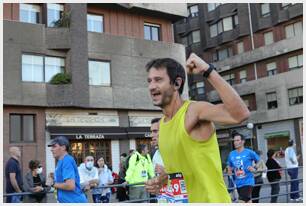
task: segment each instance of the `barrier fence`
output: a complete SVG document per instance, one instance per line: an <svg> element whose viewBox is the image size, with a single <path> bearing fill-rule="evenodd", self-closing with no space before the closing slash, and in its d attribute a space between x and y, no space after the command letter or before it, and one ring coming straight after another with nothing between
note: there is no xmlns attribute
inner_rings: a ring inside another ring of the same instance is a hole
<svg viewBox="0 0 306 206"><path fill-rule="evenodd" d="M273 197L286 196L286 203L290 202L290 197L289 197L291 193L297 193L302 194L303 190L294 191L290 192L289 187L290 183L294 181L303 182L303 178L291 179L289 181L288 173L286 172L289 168L284 168L280 169L266 170L265 172L275 171L279 171L279 170L283 171L284 177L285 180L277 182L271 182L259 184L255 184L253 188L257 186L266 187L268 187L273 184L277 183L281 186L285 185L286 192L273 195L259 196L261 197L256 198L252 198L252 200L268 199L269 198ZM128 184L118 184L106 185L99 187L93 188L96 189L114 188L123 187L131 187L135 186L144 185L144 182L138 182L140 183ZM39 192L35 193L29 192L13 193L3 194L3 197L16 196L21 196L37 194L52 193L54 193L54 191L49 191L47 192ZM132 200L122 201L124 203L132 203L143 202L147 202L151 200L155 200L158 198L156 197L151 197L149 198ZM234 187L227 187L228 191L236 192L234 191L237 190L236 186L232 186ZM223 176L226 180L228 178L228 174L224 174ZM234 202L238 202L238 199L234 200L232 201ZM301 165L298 170L303 169ZM228 180L224 182L228 183Z"/></svg>

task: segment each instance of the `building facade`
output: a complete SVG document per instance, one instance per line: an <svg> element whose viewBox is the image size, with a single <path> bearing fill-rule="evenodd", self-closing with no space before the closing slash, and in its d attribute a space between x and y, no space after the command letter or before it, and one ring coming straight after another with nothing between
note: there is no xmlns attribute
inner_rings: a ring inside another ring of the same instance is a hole
<svg viewBox="0 0 306 206"><path fill-rule="evenodd" d="M236 125L229 127L223 127L217 124L217 131L223 164L225 163L228 153L233 149L231 135L233 130L243 133L248 139L247 146L261 150L265 160L267 149L272 148L278 150L285 149L289 139L294 139L297 145L297 152L302 155L303 89L303 48L302 39L303 10L302 4L280 3L256 3L252 4L240 3L209 3L207 4L188 4L188 17L176 22L174 27L175 33L175 41L184 44L186 48L186 56L193 52L202 57L205 61L213 63L219 73L228 83L232 85L245 102L251 112L249 120L240 125ZM215 104L221 103L221 99L209 83L200 76L189 78L189 94L192 99L209 101ZM251 123L255 126L249 129L246 127L247 123Z"/></svg>
<svg viewBox="0 0 306 206"><path fill-rule="evenodd" d="M3 24L4 36L4 69L3 73L4 129L4 164L9 157L8 150L9 146L17 146L21 148L22 154L21 160L23 173L28 172L28 162L32 159L37 159L41 161L46 173L53 172L55 167L55 161L47 144L54 136L63 135L68 137L71 144L70 152L80 165L86 155L92 155L96 158L104 157L108 165L112 167L115 172L119 171L120 154L136 148L137 144L144 143L149 145L150 141L149 127L152 118L161 116L161 110L153 106L147 88L145 64L153 58L164 57L173 57L183 64L185 60L185 49L183 45L174 43L172 23L187 15L187 4L153 4L21 4L5 3L4 8L4 20ZM58 79L54 78L57 74L68 83L55 84ZM184 94L188 97L186 85Z"/></svg>

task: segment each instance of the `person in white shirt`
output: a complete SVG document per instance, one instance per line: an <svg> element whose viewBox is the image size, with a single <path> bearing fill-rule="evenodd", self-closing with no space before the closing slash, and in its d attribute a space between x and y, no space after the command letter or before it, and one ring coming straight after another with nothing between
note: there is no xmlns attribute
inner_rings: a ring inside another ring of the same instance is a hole
<svg viewBox="0 0 306 206"><path fill-rule="evenodd" d="M290 192L291 190L290 197L291 201L301 201L302 199L299 194L299 180L295 180L298 178L298 160L300 156L299 155L297 156L295 151L294 148L295 145L293 140L289 140L288 145L288 146L285 151L285 161L287 169L287 171L290 177L291 181L291 187Z"/></svg>
<svg viewBox="0 0 306 206"><path fill-rule="evenodd" d="M109 203L111 196L111 189L109 188L101 188L101 187L112 184L114 181L111 170L106 165L103 157L101 157L97 162L98 165L99 181L98 189L94 189L93 192L93 198L95 203Z"/></svg>
<svg viewBox="0 0 306 206"><path fill-rule="evenodd" d="M161 169L163 168L164 164L160 153L158 147L158 142L159 128L159 124L160 118L155 118L151 120L151 126L150 130L152 138L151 146L155 147L155 151L153 155L152 161L153 165L156 175L158 175L159 174Z"/></svg>
<svg viewBox="0 0 306 206"><path fill-rule="evenodd" d="M91 189L92 189L98 186L99 183L98 170L95 166L94 168L94 158L91 156L87 156L82 164L78 167L78 171L80 176L80 181L81 187L85 193L89 202L93 202L93 198L92 196Z"/></svg>

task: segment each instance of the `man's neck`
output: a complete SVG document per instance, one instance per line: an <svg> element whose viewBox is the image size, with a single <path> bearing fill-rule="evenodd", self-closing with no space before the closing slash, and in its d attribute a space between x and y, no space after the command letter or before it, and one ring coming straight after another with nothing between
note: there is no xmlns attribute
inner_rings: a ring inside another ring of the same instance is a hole
<svg viewBox="0 0 306 206"><path fill-rule="evenodd" d="M239 153L243 151L244 149L244 147L239 147L241 148L237 148L237 152L239 152Z"/></svg>
<svg viewBox="0 0 306 206"><path fill-rule="evenodd" d="M61 156L57 159L62 160L67 153L66 151L65 153L61 155Z"/></svg>
<svg viewBox="0 0 306 206"><path fill-rule="evenodd" d="M19 158L16 156L12 155L11 157L16 160L19 161Z"/></svg>
<svg viewBox="0 0 306 206"><path fill-rule="evenodd" d="M175 97L171 100L170 104L169 104L162 109L163 113L165 117L165 120L168 121L172 119L173 117L181 107L183 105L183 101L181 97L179 96L178 95L176 99Z"/></svg>

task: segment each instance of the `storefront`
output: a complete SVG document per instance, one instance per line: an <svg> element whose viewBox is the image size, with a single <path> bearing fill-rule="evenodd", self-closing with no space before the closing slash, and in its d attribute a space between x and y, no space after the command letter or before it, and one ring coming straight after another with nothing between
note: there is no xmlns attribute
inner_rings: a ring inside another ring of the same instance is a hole
<svg viewBox="0 0 306 206"><path fill-rule="evenodd" d="M133 113L129 117L127 114L128 124L130 126L123 126L119 124L119 116L116 111L97 111L71 110L55 110L54 109L46 111L46 136L47 142L56 137L62 135L68 137L70 144L70 153L75 159L78 165L82 163L85 157L89 155L93 156L96 160L103 157L108 165L117 173L119 169L120 153L127 152L131 149L136 149L138 144L147 144L150 148L150 143L151 139L150 134L150 121L155 116L138 116L142 113ZM55 167L55 161L49 161L47 164L47 171L53 171ZM50 148L46 148L46 153L47 159L53 159Z"/></svg>

